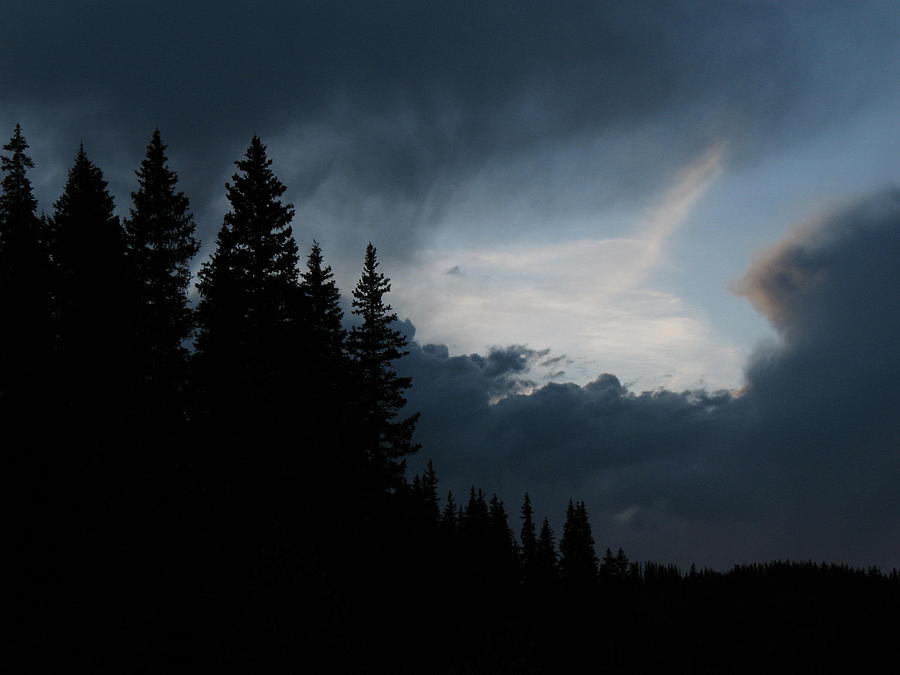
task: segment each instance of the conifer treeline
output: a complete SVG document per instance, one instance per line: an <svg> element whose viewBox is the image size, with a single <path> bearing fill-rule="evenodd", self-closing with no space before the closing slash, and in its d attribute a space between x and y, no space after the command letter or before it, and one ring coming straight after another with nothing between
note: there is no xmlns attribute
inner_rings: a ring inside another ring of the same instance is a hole
<svg viewBox="0 0 900 675"><path fill-rule="evenodd" d="M154 131L139 169L128 217L120 222L101 171L80 147L50 217L39 216L28 173L34 166L18 125L2 156L0 207L0 301L5 322L0 341L0 407L13 484L10 491L22 617L18 643L36 659L58 657L95 671L184 672L246 672L287 669L309 672L572 672L587 658L596 670L612 672L754 672L809 669L857 654L860 645L876 654L898 609L898 576L825 565L781 563L717 573L630 562L621 549L599 558L584 502L570 501L558 546L548 519L539 524L527 493L516 523L511 524L503 502L473 487L464 503L438 497L438 477L432 465L409 481L404 460L419 448L412 440L418 415L401 416L409 381L395 370L406 344L385 296L391 288L369 243L352 301L355 324L345 331L339 291L319 245L313 241L303 269L291 225L294 214L260 139L254 136L225 191L229 202L213 253L199 270L197 308L189 305L190 264L199 249L188 199L179 189L158 130ZM808 628L816 620L844 637L834 642Z"/></svg>

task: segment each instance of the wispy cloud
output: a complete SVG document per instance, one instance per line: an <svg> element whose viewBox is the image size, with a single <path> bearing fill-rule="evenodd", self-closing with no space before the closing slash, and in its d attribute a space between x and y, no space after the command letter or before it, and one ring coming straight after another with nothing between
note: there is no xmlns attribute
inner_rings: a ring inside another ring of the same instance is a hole
<svg viewBox="0 0 900 675"><path fill-rule="evenodd" d="M717 143L679 172L658 203L634 222L624 236L563 241L551 244L515 243L483 249L479 248L424 252L420 263L398 277L396 305L415 319L420 334L425 340L445 343L460 351L478 351L488 345L523 340L532 346L577 354L586 360L568 372L578 382L595 377L598 368L619 372L653 386L697 386L701 381L717 386L735 386L739 377L741 356L733 347L717 344L705 321L678 296L652 286L652 276L667 259L666 244L674 232L686 224L691 210L719 175L725 153L724 143ZM465 276L447 274L447 269L466 269Z"/></svg>
<svg viewBox="0 0 900 675"><path fill-rule="evenodd" d="M666 240L680 227L685 223L691 210L721 172L726 149L725 141L719 141L708 149L703 155L679 172L674 185L660 205L650 213L645 225L643 240L648 243L648 249L652 254L645 263L649 268L657 263L662 252L662 247Z"/></svg>

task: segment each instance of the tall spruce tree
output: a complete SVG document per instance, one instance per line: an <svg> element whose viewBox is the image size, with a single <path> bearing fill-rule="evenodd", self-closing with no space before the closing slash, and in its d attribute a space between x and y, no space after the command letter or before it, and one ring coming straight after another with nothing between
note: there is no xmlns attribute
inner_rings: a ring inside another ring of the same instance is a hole
<svg viewBox="0 0 900 675"><path fill-rule="evenodd" d="M342 327L343 313L340 303L340 292L336 285L331 267L324 264L322 252L318 242L314 241L307 259L306 269L301 275L300 287L304 306L304 330L309 359L317 364L319 369L325 367L336 372L326 373L333 378L343 366L343 351L346 332Z"/></svg>
<svg viewBox="0 0 900 675"><path fill-rule="evenodd" d="M22 597L20 621L24 629L22 644L41 632L46 623L46 612L25 609L46 607L42 600L48 592L47 580L54 578L53 523L60 519L55 507L56 485L46 479L55 459L47 451L47 429L53 425L54 410L47 410L47 390L52 342L49 299L49 261L42 237L42 222L35 214L37 205L27 171L35 166L27 153L28 147L20 126L16 125L13 135L0 157L0 170L3 176L0 186L0 315L4 318L0 334L0 424L4 437L4 461L9 479L6 489L7 505L15 506L17 517L9 518L6 536L8 549L14 551L10 577L17 580L13 598Z"/></svg>
<svg viewBox="0 0 900 675"><path fill-rule="evenodd" d="M369 242L366 251L362 274L353 293L352 310L361 322L352 328L347 343L357 381L355 408L361 434L360 440L366 461L376 480L387 490L395 489L402 483L405 464L404 458L419 449L411 440L419 414L397 419L406 401L403 393L411 384L411 378L398 376L393 363L405 354L406 338L393 326L398 317L384 301L384 295L390 291L390 280L379 270L375 247Z"/></svg>
<svg viewBox="0 0 900 675"><path fill-rule="evenodd" d="M526 584L530 584L534 577L534 573L537 542L536 530L533 515L533 510L529 496L526 491L521 509L521 517L522 523L520 533L520 538L522 561L523 579Z"/></svg>
<svg viewBox="0 0 900 675"><path fill-rule="evenodd" d="M340 294L330 266L325 265L320 245L314 241L299 285L302 319L299 342L296 346L300 359L298 379L304 385L297 388L297 411L309 445L319 449L310 458L316 465L313 470L328 475L345 468L340 466L347 454L346 407L350 386L345 348L346 332L342 327L343 313Z"/></svg>
<svg viewBox="0 0 900 675"><path fill-rule="evenodd" d="M459 524L457 510L457 506L451 489L447 494L444 507L441 514L440 521L441 532L444 532L448 539L456 534L457 528Z"/></svg>
<svg viewBox="0 0 900 675"><path fill-rule="evenodd" d="M472 548L481 547L486 539L488 512L488 505L483 491L472 486L470 490L469 497L459 519L459 526L466 543Z"/></svg>
<svg viewBox="0 0 900 675"><path fill-rule="evenodd" d="M567 510L563 533L560 543L560 557L559 564L562 581L566 589L572 591L584 590L592 587L596 584L598 572L598 562L594 546L594 541L584 502L573 503L570 499Z"/></svg>
<svg viewBox="0 0 900 675"><path fill-rule="evenodd" d="M295 209L280 199L286 189L270 169L272 163L260 138L254 135L243 159L234 162L239 170L225 187L231 207L218 234L215 252L200 270L198 288L201 297L198 307L197 363L206 409L224 415L234 423L261 415L277 416L287 402L283 398L294 371L293 362L299 316L298 250L290 225Z"/></svg>
<svg viewBox="0 0 900 675"><path fill-rule="evenodd" d="M12 154L0 156L0 170L4 174L0 188L0 280L5 284L11 284L28 271L30 259L40 252L41 232L39 219L36 215L37 203L27 171L35 166L27 151L29 146L22 132L21 126L17 124L9 142L3 146L3 150ZM4 290L15 291L19 294L29 289L5 285Z"/></svg>
<svg viewBox="0 0 900 675"><path fill-rule="evenodd" d="M46 449L51 456L47 479L61 530L57 535L63 561L54 574L65 580L72 597L63 604L92 607L94 617L119 617L124 602L135 602L133 579L141 577L132 565L136 558L131 544L142 535L135 523L136 503L134 484L144 469L133 449L135 430L133 425L135 372L133 357L133 321L135 309L133 279L126 256L123 233L101 170L89 160L82 146L76 156L61 197L56 201L48 233L53 272L52 306L57 337L52 384L54 443ZM91 627L96 631L115 630L112 620Z"/></svg>
<svg viewBox="0 0 900 675"><path fill-rule="evenodd" d="M535 547L535 561L534 566L535 584L540 587L548 589L552 588L555 584L557 576L557 557L554 534L547 518L545 516Z"/></svg>
<svg viewBox="0 0 900 675"><path fill-rule="evenodd" d="M297 452L297 439L303 431L293 426L295 397L299 292L298 250L290 224L294 214L293 206L280 200L286 189L273 172L264 144L254 135L242 159L236 161L237 172L225 187L230 208L218 233L215 251L199 272L196 351L191 361L196 400L194 429L202 429L203 442L198 449L198 463L207 468L201 478L206 484L205 500L213 503L218 515L209 535L221 550L211 563L213 584L247 583L246 571L262 564L257 574L273 574L272 563L260 562L256 557L260 548L282 547L280 522L292 524L287 515L301 512L296 503L302 454ZM255 599L256 611L266 612L265 600Z"/></svg>
<svg viewBox="0 0 900 675"><path fill-rule="evenodd" d="M0 190L0 313L4 320L4 330L0 332L0 410L13 422L32 409L34 394L45 381L41 374L46 369L51 341L49 294L49 257L43 239L42 222L36 215L37 204L28 174L34 163L27 153L29 147L20 126L16 125L12 138L2 149L10 154L0 154L0 170L3 174Z"/></svg>
<svg viewBox="0 0 900 675"><path fill-rule="evenodd" d="M607 548L600 565L600 573L601 577L607 580L619 580L627 578L630 573L630 563L623 549L620 547L616 555L613 554L610 548Z"/></svg>
<svg viewBox="0 0 900 675"><path fill-rule="evenodd" d="M440 522L440 517L439 499L437 490L439 481L431 459L427 463L426 468L420 480L420 494L424 509L424 514L431 525L435 526Z"/></svg>
<svg viewBox="0 0 900 675"><path fill-rule="evenodd" d="M28 170L35 167L33 161L26 151L30 147L24 136L20 125L16 124L13 135L8 143L3 146L4 150L13 154L0 156L0 168L4 174L0 196L0 243L7 245L9 241L15 241L17 235L31 238L33 229L39 220L35 214L37 202L33 195L32 186L27 174Z"/></svg>
<svg viewBox="0 0 900 675"><path fill-rule="evenodd" d="M136 296L141 309L135 325L139 365L142 377L151 390L148 394L164 401L173 399L175 394L183 388L187 355L182 343L191 334L192 320L187 298L187 290L190 280L190 261L200 247L194 236L195 226L187 197L176 189L177 174L168 167L165 144L161 140L159 130L155 130L147 147L146 155L136 173L139 186L131 195L133 203L129 218L124 221L127 249L136 277Z"/></svg>
<svg viewBox="0 0 900 675"><path fill-rule="evenodd" d="M129 217L123 222L127 255L134 275L136 311L132 327L135 353L134 427L141 430L130 451L139 457L140 468L131 484L131 497L138 506L133 511L132 528L141 534L136 544L137 557L150 578L162 579L164 570L177 575L171 561L171 523L185 518L182 485L190 484L195 477L184 475L196 464L190 460L193 445L185 441L185 422L189 399L187 383L188 353L181 343L191 335L192 314L188 305L187 290L190 279L190 261L200 247L193 235L195 228L187 197L176 189L178 175L168 167L165 145L156 129L146 148L146 155L136 171L138 186L131 194L132 204ZM146 583L147 599L162 589ZM170 586L171 577L160 585Z"/></svg>
<svg viewBox="0 0 900 675"><path fill-rule="evenodd" d="M508 523L508 517L503 503L496 495L492 495L488 508L487 525L489 568L496 586L506 586L508 591L518 583L520 575L519 562L519 553L514 534Z"/></svg>
<svg viewBox="0 0 900 675"><path fill-rule="evenodd" d="M55 204L50 226L49 243L53 269L53 309L56 326L61 394L66 397L66 404L75 410L88 412L87 417L75 416L80 424L97 424L101 418L106 429L122 413L131 397L133 382L133 323L135 312L133 276L126 255L123 232L101 170L89 160L82 145L77 153L63 192Z"/></svg>

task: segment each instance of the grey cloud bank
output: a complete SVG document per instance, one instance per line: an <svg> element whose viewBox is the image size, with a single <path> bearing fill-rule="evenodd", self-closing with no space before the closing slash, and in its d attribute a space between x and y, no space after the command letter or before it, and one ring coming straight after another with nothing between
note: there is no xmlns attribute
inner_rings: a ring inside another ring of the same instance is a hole
<svg viewBox="0 0 900 675"><path fill-rule="evenodd" d="M526 488L538 506L559 516L569 496L587 500L600 545L623 545L633 556L723 567L741 561L781 558L838 560L858 564L900 565L900 331L900 190L890 190L854 204L795 234L760 259L742 282L741 291L766 313L779 333L780 342L760 349L746 368L746 387L741 393L661 390L636 394L607 373L586 386L550 383L527 395L510 388L509 369L490 369L491 356L450 356L440 346L415 347L403 366L414 378L409 407L423 412L419 437L449 487L457 492L476 482L517 504ZM524 363L529 353L512 346L498 362ZM508 395L492 406L498 391Z"/></svg>
<svg viewBox="0 0 900 675"><path fill-rule="evenodd" d="M483 172L490 200L520 202L531 211L588 213L615 200L640 198L710 143L727 138L733 162L748 161L838 125L861 110L896 101L897 25L890 2L559 3L485 2L247 2L194 3L97 1L12 3L3 16L9 28L0 57L1 124L23 123L40 164L61 177L80 138L108 175L122 205L132 185L132 171L154 126L160 126L208 241L220 223L221 184L252 132L271 144L277 167L298 204L299 234L357 252L367 236L376 238L387 255L404 256L433 228L442 224L467 178ZM41 190L45 207L57 193L61 179ZM494 221L492 227L501 231L515 224Z"/></svg>

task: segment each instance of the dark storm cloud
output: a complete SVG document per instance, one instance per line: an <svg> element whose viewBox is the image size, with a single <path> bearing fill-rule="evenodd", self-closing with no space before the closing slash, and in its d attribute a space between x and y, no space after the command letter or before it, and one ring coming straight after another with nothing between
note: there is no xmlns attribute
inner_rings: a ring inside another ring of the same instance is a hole
<svg viewBox="0 0 900 675"><path fill-rule="evenodd" d="M508 377L513 374L523 373L535 362L548 353L549 350L533 350L521 345L512 345L505 347L494 347L489 350L487 357L483 357L477 354L469 355L471 359L477 363L484 371L486 377L491 378Z"/></svg>
<svg viewBox="0 0 900 675"><path fill-rule="evenodd" d="M781 335L784 344L759 352L747 368L746 416L762 421L750 430L750 443L760 467L777 466L780 474L771 478L785 485L798 518L814 521L818 513L830 514L822 530L838 537L863 531L875 536L900 532L900 356L900 228L900 190L892 189L830 216L825 223L802 231L761 259L746 277L741 290L768 316ZM900 565L900 538L892 536L885 541Z"/></svg>
<svg viewBox="0 0 900 675"><path fill-rule="evenodd" d="M491 348L486 356L475 354L450 357L448 348L444 345L427 344L422 347L413 342L410 355L404 360L404 368L411 369L431 382L428 393L430 405L439 405L442 397L455 401L469 400L477 406L533 387L534 383L523 376L529 372L531 366L546 354L548 350L533 350L521 345ZM404 333L410 341L414 339L415 330L409 320L402 323Z"/></svg>
<svg viewBox="0 0 900 675"><path fill-rule="evenodd" d="M528 395L512 394L491 406L509 371L493 373L473 356L451 357L441 347L414 348L405 366L416 382L409 396L412 407L423 412L419 437L447 484L457 490L474 481L517 501L525 488L542 508L561 513L569 496L585 499L594 517L599 544L624 545L638 556L717 565L773 557L824 558L862 564L900 565L900 313L900 191L893 190L867 199L799 232L758 261L740 288L774 323L781 342L760 350L747 367L745 390L741 394L657 391L636 394L607 373L586 386L550 383Z"/></svg>
<svg viewBox="0 0 900 675"><path fill-rule="evenodd" d="M593 170L601 156L604 189L579 194L589 204L657 185L697 149L727 137L734 157L749 157L825 128L894 89L898 52L892 2L757 2L686 3L674 0L642 3L481 1L444 3L415 1L180 3L175 1L7 2L0 65L3 102L0 123L23 122L45 170L68 166L79 138L106 171L123 207L146 137L159 124L208 237L221 219L221 184L253 132L264 136L298 206L301 234L322 235L316 228L333 227L331 240L375 235L390 256L415 245L415 233L439 218L460 178L498 160L511 163L528 156L536 163L522 171L555 192L554 170L572 177ZM589 158L551 159L562 148L582 148L599 144ZM46 186L45 202L59 191Z"/></svg>

